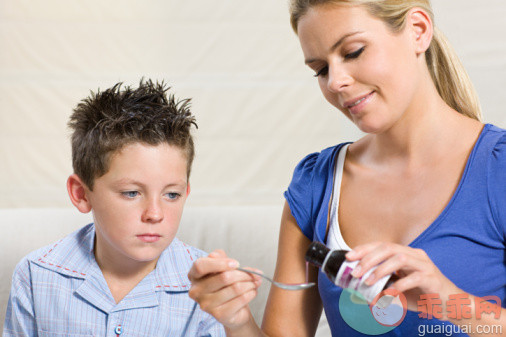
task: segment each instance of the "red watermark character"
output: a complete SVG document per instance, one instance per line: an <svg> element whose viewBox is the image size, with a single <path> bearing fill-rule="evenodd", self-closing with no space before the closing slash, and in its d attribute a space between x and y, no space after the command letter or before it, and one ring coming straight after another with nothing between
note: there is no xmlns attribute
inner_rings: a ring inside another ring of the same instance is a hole
<svg viewBox="0 0 506 337"><path fill-rule="evenodd" d="M499 319L501 312L501 299L497 296L490 295L492 296L486 296L479 298L476 297L475 302L476 319L481 319L482 312L487 314L494 313L494 318ZM494 303L488 302L490 300L496 301Z"/></svg>
<svg viewBox="0 0 506 337"><path fill-rule="evenodd" d="M446 306L447 314L448 318L459 319L459 320L463 318L466 319L470 319L472 316L471 309L471 299L469 298L469 294L465 293L460 294L449 295L449 300L446 301Z"/></svg>
<svg viewBox="0 0 506 337"><path fill-rule="evenodd" d="M443 318L442 309L442 301L439 296L439 294L433 293L428 294L420 294L420 298L417 302L419 314L418 317L423 318L432 319L433 317L439 319Z"/></svg>

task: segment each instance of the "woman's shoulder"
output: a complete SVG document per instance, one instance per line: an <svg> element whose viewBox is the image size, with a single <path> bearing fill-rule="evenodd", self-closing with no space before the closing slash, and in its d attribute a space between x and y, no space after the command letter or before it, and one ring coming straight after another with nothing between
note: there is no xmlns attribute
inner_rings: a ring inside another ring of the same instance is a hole
<svg viewBox="0 0 506 337"><path fill-rule="evenodd" d="M500 127L493 124L488 124L488 129L487 131L495 136L496 142L496 148L501 149L499 148L504 148L505 145L506 147L506 129Z"/></svg>
<svg viewBox="0 0 506 337"><path fill-rule="evenodd" d="M350 143L346 142L331 146L326 148L318 152L314 152L307 155L300 160L295 168L294 173L294 177L298 177L302 176L306 177L313 176L317 171L326 170L332 166L336 154L342 146Z"/></svg>
<svg viewBox="0 0 506 337"><path fill-rule="evenodd" d="M505 191L506 181L506 130L490 124L488 131L491 141L491 152L486 154L489 156L487 163L487 187L489 195L489 203L491 207L494 220L499 230L503 233L505 239L506 241L506 195Z"/></svg>
<svg viewBox="0 0 506 337"><path fill-rule="evenodd" d="M313 200L322 200L322 196L326 195L328 182L332 175L332 171L335 155L346 142L323 149L319 152L315 152L305 156L297 165L293 173L292 179L284 195L291 212L304 234L311 240L313 236L314 213L318 208L318 203Z"/></svg>
<svg viewBox="0 0 506 337"><path fill-rule="evenodd" d="M494 169L496 165L502 166L506 165L506 129L501 128L492 124L487 124L487 130L486 135L488 146L485 147L490 149L490 162L489 169Z"/></svg>

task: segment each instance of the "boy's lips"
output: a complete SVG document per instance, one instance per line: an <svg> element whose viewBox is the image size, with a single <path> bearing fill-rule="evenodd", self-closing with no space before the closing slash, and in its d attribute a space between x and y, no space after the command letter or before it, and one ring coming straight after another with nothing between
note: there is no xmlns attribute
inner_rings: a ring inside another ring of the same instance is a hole
<svg viewBox="0 0 506 337"><path fill-rule="evenodd" d="M150 243L158 241L160 239L161 235L154 233L146 233L142 234L136 235L141 241Z"/></svg>

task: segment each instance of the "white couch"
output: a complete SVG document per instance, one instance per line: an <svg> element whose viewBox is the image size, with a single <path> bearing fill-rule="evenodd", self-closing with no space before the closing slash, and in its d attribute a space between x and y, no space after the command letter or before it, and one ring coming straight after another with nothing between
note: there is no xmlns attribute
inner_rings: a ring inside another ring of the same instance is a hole
<svg viewBox="0 0 506 337"><path fill-rule="evenodd" d="M238 260L242 266L251 266L262 270L268 275L273 275L277 250L278 234L282 208L269 206L255 206L251 207L241 206L213 207L205 207L186 207L177 236L185 242L208 252L219 248L225 250L228 255ZM82 214L72 208L45 208L43 209L0 209L0 240L1 254L0 285L0 327L3 327L6 305L10 289L10 283L13 270L18 261L29 252L58 240L67 234L92 221L90 214ZM269 283L263 282L258 295L251 305L252 312L257 322L261 321L266 300L269 290ZM331 336L328 326L323 317L316 336L321 337Z"/></svg>

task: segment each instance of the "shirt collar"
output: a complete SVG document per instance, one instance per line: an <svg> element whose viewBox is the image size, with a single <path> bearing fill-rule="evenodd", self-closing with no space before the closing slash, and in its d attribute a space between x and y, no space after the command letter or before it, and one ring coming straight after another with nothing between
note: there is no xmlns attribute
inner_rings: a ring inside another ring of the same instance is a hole
<svg viewBox="0 0 506 337"><path fill-rule="evenodd" d="M45 268L70 277L85 279L94 273L93 266L96 266L93 249L95 237L95 229L94 224L90 224L69 235L37 256L32 259L33 262ZM195 249L185 244L175 237L170 245L163 251L158 260L155 270L146 277L152 279L151 283L156 291L162 291L175 292L188 291L191 285L189 280L187 274L196 258Z"/></svg>
<svg viewBox="0 0 506 337"><path fill-rule="evenodd" d="M161 254L154 272L154 283L156 291L164 291L173 292L188 291L191 285L187 275L194 261L197 257L194 253L192 247L189 247L178 239L174 238L171 244Z"/></svg>
<svg viewBox="0 0 506 337"><path fill-rule="evenodd" d="M87 277L93 257L93 248L95 231L93 224L90 224L67 236L55 244L42 251L42 253L33 257L31 261L45 268L67 276L84 279Z"/></svg>

